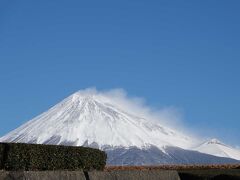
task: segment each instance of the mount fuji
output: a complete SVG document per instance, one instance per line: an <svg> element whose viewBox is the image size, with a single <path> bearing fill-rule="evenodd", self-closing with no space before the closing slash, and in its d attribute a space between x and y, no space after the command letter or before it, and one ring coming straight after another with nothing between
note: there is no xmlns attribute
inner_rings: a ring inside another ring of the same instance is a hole
<svg viewBox="0 0 240 180"><path fill-rule="evenodd" d="M44 113L29 121L6 135L0 138L0 142L21 142L26 143L49 144L61 145L82 146L97 148L105 151L108 155L107 163L110 165L145 165L168 164L194 164L239 163L240 157L240 152L230 147L217 144L214 148L207 143L204 143L197 147L193 148L194 139L169 127L164 126L160 123L132 113L131 110L118 104L109 96L103 93L99 93L91 91L79 91L68 97Z"/></svg>

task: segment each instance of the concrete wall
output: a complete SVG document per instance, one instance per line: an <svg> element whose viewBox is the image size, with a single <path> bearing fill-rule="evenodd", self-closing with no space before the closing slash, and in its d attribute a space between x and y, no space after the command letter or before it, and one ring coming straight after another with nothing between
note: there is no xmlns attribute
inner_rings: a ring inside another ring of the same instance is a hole
<svg viewBox="0 0 240 180"><path fill-rule="evenodd" d="M180 180L177 171L157 170L146 171L130 170L126 170L122 171L116 171L104 172L93 171L88 173L89 177L89 180Z"/></svg>
<svg viewBox="0 0 240 180"><path fill-rule="evenodd" d="M89 172L75 171L0 171L0 180L180 180L180 177L182 180L195 179L201 180L211 179L218 180L216 179L223 180L233 180L240 179L240 169L226 170L222 170L196 170L196 172L193 170L185 170L180 172L167 170L142 170L144 171L135 170L109 171L111 172L103 171L93 171Z"/></svg>
<svg viewBox="0 0 240 180"><path fill-rule="evenodd" d="M143 171L133 170L129 171L123 170L125 171L113 171L109 172L101 171L94 171L86 173L85 173L81 171L0 171L0 180L180 180L177 171L167 171L159 170Z"/></svg>
<svg viewBox="0 0 240 180"><path fill-rule="evenodd" d="M9 171L11 172L5 171L0 171L0 180L86 180L84 173L81 171Z"/></svg>

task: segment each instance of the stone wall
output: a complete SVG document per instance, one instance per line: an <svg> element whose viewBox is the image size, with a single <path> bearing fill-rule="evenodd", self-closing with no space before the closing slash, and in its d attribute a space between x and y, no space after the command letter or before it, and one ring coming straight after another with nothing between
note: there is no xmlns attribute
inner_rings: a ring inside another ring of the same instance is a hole
<svg viewBox="0 0 240 180"><path fill-rule="evenodd" d="M112 171L108 172L104 171L100 172L101 171L93 171L88 173L89 177L89 180L180 180L179 176L177 172L178 171L159 170L148 170L144 171L134 170L126 170L122 171Z"/></svg>
<svg viewBox="0 0 240 180"><path fill-rule="evenodd" d="M84 173L81 171L0 171L0 180L86 180Z"/></svg>
<svg viewBox="0 0 240 180"><path fill-rule="evenodd" d="M85 173L81 171L0 171L0 180L180 180L177 171L158 170L144 171L133 170L129 171L126 170L122 171L109 171L111 172L103 171L97 171L85 172Z"/></svg>
<svg viewBox="0 0 240 180"><path fill-rule="evenodd" d="M177 172L173 170L125 170L103 171L92 171L88 172L78 171L0 171L0 180L181 180L190 180L194 179L199 180L207 180L205 179L214 180L235 180L240 179L240 170L238 169L233 170L186 170Z"/></svg>

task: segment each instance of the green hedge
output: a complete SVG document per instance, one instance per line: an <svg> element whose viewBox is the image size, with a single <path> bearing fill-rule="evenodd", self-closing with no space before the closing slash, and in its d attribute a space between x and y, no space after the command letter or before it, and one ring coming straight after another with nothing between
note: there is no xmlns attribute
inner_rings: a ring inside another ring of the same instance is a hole
<svg viewBox="0 0 240 180"><path fill-rule="evenodd" d="M4 147L1 143L0 145L0 169L3 169L4 168L3 164L4 158Z"/></svg>
<svg viewBox="0 0 240 180"><path fill-rule="evenodd" d="M0 143L0 168L7 170L68 170L88 170L92 169L101 170L105 167L107 157L105 152L95 149L83 147L62 146L52 145L22 144L24 143Z"/></svg>

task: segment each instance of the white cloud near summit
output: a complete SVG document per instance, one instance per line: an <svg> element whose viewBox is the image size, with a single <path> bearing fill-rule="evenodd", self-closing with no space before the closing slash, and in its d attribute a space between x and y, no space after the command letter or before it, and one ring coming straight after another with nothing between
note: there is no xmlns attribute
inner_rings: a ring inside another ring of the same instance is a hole
<svg viewBox="0 0 240 180"><path fill-rule="evenodd" d="M80 90L79 92L85 94L90 94L99 96L106 97L111 100L110 104L114 103L114 105L127 112L132 114L133 115L144 118L150 121L156 121L160 123L164 126L166 126L186 135L196 139L191 130L184 126L183 116L181 110L173 106L169 107L159 108L151 107L144 98L141 97L129 96L125 90L120 88L117 89L103 90L100 91L95 88L89 88L84 90Z"/></svg>

